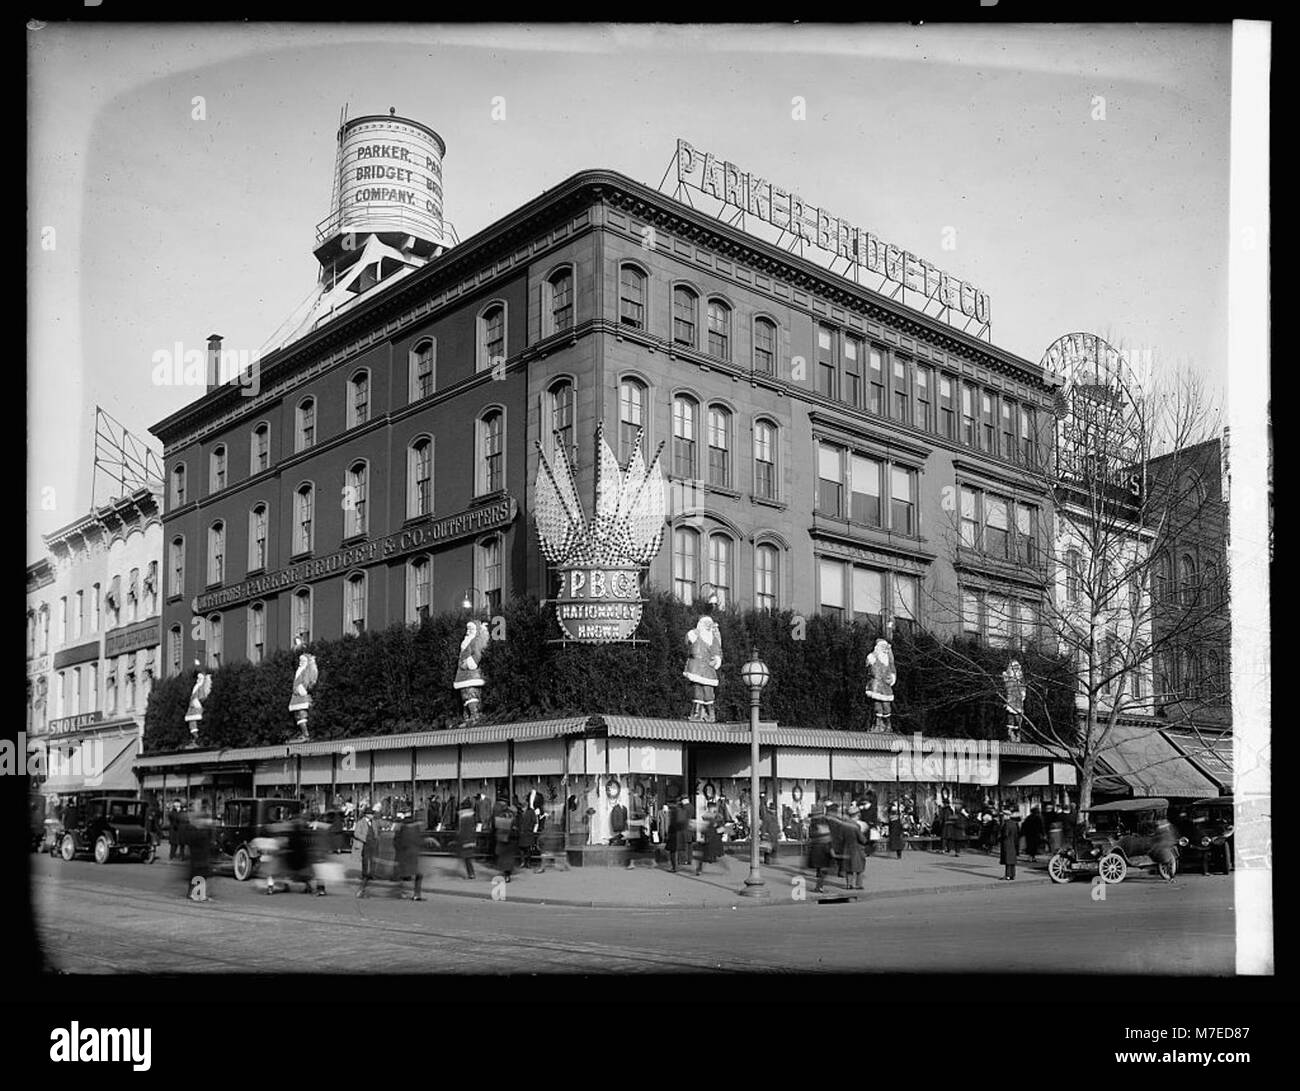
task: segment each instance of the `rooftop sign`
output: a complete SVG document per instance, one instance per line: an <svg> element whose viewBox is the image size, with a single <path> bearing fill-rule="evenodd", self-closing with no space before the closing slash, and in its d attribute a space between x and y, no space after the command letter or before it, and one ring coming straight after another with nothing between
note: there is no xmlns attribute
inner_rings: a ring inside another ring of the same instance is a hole
<svg viewBox="0 0 1300 1091"><path fill-rule="evenodd" d="M749 214L858 268L880 276L907 292L913 291L941 305L940 315L953 310L987 327L990 321L989 296L974 286L938 269L931 263L833 215L826 210L809 205L799 195L752 174L678 139L676 161L678 182Z"/></svg>

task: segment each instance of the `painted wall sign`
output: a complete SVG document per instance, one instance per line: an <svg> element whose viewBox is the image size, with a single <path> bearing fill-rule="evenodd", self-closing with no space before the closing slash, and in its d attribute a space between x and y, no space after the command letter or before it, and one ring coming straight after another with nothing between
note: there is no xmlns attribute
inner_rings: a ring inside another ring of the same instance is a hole
<svg viewBox="0 0 1300 1091"><path fill-rule="evenodd" d="M807 202L801 196L741 169L678 138L677 145L677 181L766 222L838 258L842 258L889 281L987 326L991 320L989 296L974 286L944 272L926 260Z"/></svg>
<svg viewBox="0 0 1300 1091"><path fill-rule="evenodd" d="M554 467L540 443L535 490L536 519L542 553L560 574L561 586L555 603L557 621L569 640L603 644L631 638L642 616L641 577L661 545L665 527L665 489L657 451L647 467L641 453L642 434L638 432L627 467L620 467L603 434L603 425L597 425L595 442L597 458L594 518L588 521L577 493L575 477L563 443L556 443Z"/></svg>
<svg viewBox="0 0 1300 1091"><path fill-rule="evenodd" d="M48 726L48 733L53 734L73 731L93 725L103 721L103 711L95 711L51 720Z"/></svg>
<svg viewBox="0 0 1300 1091"><path fill-rule="evenodd" d="M198 596L192 601L191 608L196 613L206 613L214 609L235 604L302 583L319 580L349 569L377 563L423 549L438 547L452 541L508 526L517 517L518 505L514 497L504 496L488 504L439 519L431 519L382 538L369 540L325 556L302 561L277 571Z"/></svg>
<svg viewBox="0 0 1300 1091"><path fill-rule="evenodd" d="M159 621L154 619L119 630L111 631L105 637L105 657L112 657L143 648L160 644L160 634Z"/></svg>

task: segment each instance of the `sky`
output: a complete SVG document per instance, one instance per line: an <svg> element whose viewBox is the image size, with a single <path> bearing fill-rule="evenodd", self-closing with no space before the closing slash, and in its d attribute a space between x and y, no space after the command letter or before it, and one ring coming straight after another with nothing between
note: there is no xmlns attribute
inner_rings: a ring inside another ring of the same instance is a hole
<svg viewBox="0 0 1300 1091"><path fill-rule="evenodd" d="M657 187L680 137L928 260L990 294L993 343L1035 362L1064 333L1092 331L1125 348L1149 351L1159 366L1185 365L1222 393L1226 384L1230 33L1228 26L511 27L507 26L47 26L28 30L28 560L43 555L40 537L90 511L95 405L158 448L147 429L204 393L200 388L155 383L155 352L203 348L213 332L232 350L257 350L315 288L314 229L329 211L338 116L396 112L433 127L446 141L444 214L465 239L579 170L601 166Z"/></svg>

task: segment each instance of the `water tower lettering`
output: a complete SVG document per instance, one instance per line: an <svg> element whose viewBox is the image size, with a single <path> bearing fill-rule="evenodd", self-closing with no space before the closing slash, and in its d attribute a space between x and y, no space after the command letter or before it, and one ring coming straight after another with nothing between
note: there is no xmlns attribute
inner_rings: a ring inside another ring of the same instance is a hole
<svg viewBox="0 0 1300 1091"><path fill-rule="evenodd" d="M377 144L373 145L361 145L356 150L357 158L378 158L399 159L405 161L410 160L410 149L400 145Z"/></svg>
<svg viewBox="0 0 1300 1091"><path fill-rule="evenodd" d="M414 179L414 170L390 166L366 166L355 168L355 181L384 180L411 183Z"/></svg>

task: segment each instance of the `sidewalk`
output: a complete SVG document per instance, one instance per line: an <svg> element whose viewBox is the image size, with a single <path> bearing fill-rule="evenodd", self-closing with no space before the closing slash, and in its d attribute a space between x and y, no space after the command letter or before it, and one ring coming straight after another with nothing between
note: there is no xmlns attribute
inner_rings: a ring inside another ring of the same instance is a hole
<svg viewBox="0 0 1300 1091"><path fill-rule="evenodd" d="M485 862L475 862L476 880L465 879L462 862L450 857L426 855L422 861L424 894L490 899L495 897L513 902L560 906L630 908L739 908L804 904L855 895L858 902L914 895L997 889L1010 891L1026 884L1049 883L1044 855L1033 865L1021 859L1014 884L997 881L1004 871L996 855L968 851L957 857L910 849L899 859L888 853L868 857L862 891L848 892L832 871L822 896L813 895L814 875L791 860L761 869L770 896L764 900L739 896L749 869L748 860L729 855L697 876L693 867L673 873L664 865L654 868L579 867L566 870L516 871L508 885L499 881L499 870ZM335 857L346 861L348 880L360 882L359 855ZM375 881L376 896L392 883Z"/></svg>

